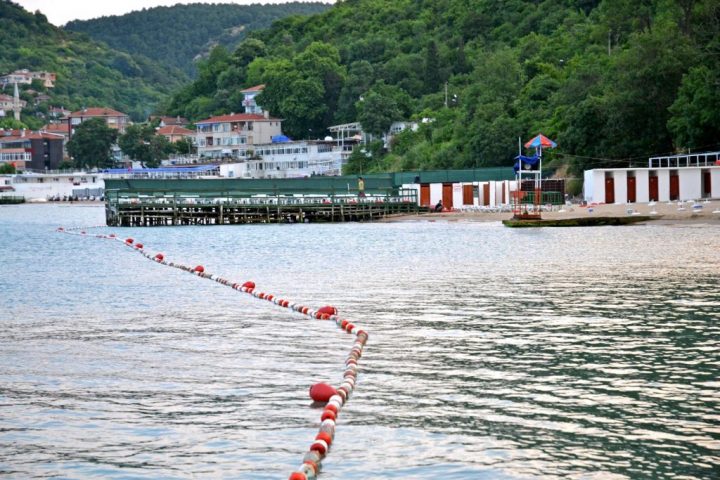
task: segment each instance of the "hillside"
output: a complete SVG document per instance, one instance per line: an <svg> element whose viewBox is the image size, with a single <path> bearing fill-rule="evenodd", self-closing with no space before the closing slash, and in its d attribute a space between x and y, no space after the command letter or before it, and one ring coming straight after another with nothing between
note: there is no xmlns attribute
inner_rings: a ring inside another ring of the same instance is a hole
<svg viewBox="0 0 720 480"><path fill-rule="evenodd" d="M251 31L269 27L275 20L292 15L310 15L328 9L328 4L317 2L305 3L293 2L278 5L191 4L145 9L120 16L112 16L84 21L71 21L64 27L68 30L85 33L94 39L104 42L112 48L134 55L141 55L154 60L160 64L180 69L190 76L196 74L194 60L207 54L215 44L233 49Z"/></svg>
<svg viewBox="0 0 720 480"><path fill-rule="evenodd" d="M55 72L57 76L55 88L46 89L34 84L32 88L48 94L51 98L35 107L30 106L23 114L23 121L33 128L43 124L44 120L38 117L47 111L48 106L61 106L73 110L88 106L106 106L125 112L137 120L144 119L157 103L181 85L178 79L181 74L159 67L149 59L113 50L104 45L91 40L85 35L64 31L50 24L44 15L30 13L8 0L0 0L0 73L7 73L19 69L41 70ZM4 92L12 95L12 90Z"/></svg>
<svg viewBox="0 0 720 480"><path fill-rule="evenodd" d="M648 155L684 149L717 148L720 141L720 71L720 3L714 0L642 0L540 0L534 1L452 0L344 0L322 14L309 18L288 18L275 23L270 29L251 33L233 53L218 49L200 67L198 79L175 95L166 111L194 118L242 109L238 88L264 83L268 86L258 100L276 116L284 118L287 133L298 138L323 136L327 125L360 120L367 130L379 133L393 120L430 118L417 132L398 135L391 154L382 156L378 146L372 146L374 169L399 169L509 165L517 149L518 137L526 139L540 131L557 140L560 147L549 155L575 173L592 166L620 166L645 162ZM365 161L356 154L352 162Z"/></svg>

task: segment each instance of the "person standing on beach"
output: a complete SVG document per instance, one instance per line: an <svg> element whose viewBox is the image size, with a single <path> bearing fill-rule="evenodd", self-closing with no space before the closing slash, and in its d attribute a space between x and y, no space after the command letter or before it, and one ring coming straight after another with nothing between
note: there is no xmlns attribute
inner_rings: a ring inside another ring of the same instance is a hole
<svg viewBox="0 0 720 480"><path fill-rule="evenodd" d="M361 199L365 197L365 182L363 178L364 177L359 177L358 180L358 195Z"/></svg>

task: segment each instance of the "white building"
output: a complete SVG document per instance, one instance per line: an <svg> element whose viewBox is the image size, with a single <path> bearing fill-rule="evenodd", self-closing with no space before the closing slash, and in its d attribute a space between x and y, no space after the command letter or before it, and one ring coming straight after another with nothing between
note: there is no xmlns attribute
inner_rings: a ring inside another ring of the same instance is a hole
<svg viewBox="0 0 720 480"><path fill-rule="evenodd" d="M76 196L80 198L93 196L98 197L104 193L104 179L102 174L98 173L72 172L64 172L60 173L45 173L41 174L29 173L6 175L0 175L0 189L3 195L24 197L26 201L44 201L54 197L58 198Z"/></svg>
<svg viewBox="0 0 720 480"><path fill-rule="evenodd" d="M509 209L511 194L516 188L518 182L511 180L491 180L487 181L402 184L402 188L417 191L418 204L422 206L435 207L440 201L445 210L458 210L478 208L483 209Z"/></svg>
<svg viewBox="0 0 720 480"><path fill-rule="evenodd" d="M31 84L33 79L38 79L42 81L43 85L47 88L53 88L56 80L56 74L51 72L41 71L31 71L27 69L23 69L1 76L0 77L0 85L5 86L11 84Z"/></svg>
<svg viewBox="0 0 720 480"><path fill-rule="evenodd" d="M198 156L208 158L221 158L226 157L243 158L254 154L255 145L262 144L268 144L272 142L272 137L281 135L281 120L269 117L269 115L251 114L244 113L216 116L196 123L196 144L198 148Z"/></svg>
<svg viewBox="0 0 720 480"><path fill-rule="evenodd" d="M290 178L305 177L317 175L341 175L343 166L352 150L352 145L346 141L342 144L336 140L327 140L323 141L302 141L264 144L255 146L254 155L240 162L220 165L220 175L224 177L237 178Z"/></svg>
<svg viewBox="0 0 720 480"><path fill-rule="evenodd" d="M651 201L683 201L710 198L720 198L720 151L695 154L685 154L650 158L648 168L631 168L597 169L584 171L584 199L589 203L647 203Z"/></svg>
<svg viewBox="0 0 720 480"><path fill-rule="evenodd" d="M241 91L244 95L243 105L245 109L245 113L252 114L264 114L262 107L256 103L256 96L262 92L265 86L266 85L262 84Z"/></svg>

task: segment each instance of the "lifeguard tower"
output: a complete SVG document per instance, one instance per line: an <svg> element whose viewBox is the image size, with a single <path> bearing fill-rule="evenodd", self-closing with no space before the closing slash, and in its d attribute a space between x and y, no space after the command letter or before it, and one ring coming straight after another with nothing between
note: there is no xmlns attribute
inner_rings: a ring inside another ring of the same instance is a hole
<svg viewBox="0 0 720 480"><path fill-rule="evenodd" d="M513 214L513 218L519 220L541 220L542 188L542 156L543 148L555 148L557 144L540 133L523 145L527 149L534 149L534 155L530 156L523 155L519 139L519 154L515 159L514 169L516 175L515 190L511 192L511 198Z"/></svg>

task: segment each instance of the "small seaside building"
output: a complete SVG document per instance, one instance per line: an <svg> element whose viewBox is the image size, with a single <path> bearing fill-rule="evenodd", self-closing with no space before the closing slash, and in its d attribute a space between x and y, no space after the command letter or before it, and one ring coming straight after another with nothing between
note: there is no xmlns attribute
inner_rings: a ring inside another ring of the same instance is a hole
<svg viewBox="0 0 720 480"><path fill-rule="evenodd" d="M253 155L240 162L220 165L220 176L230 178L295 178L317 176L336 176L342 174L342 168L353 148L347 141L342 146L337 140L331 140L274 142L267 144L261 144L255 145Z"/></svg>
<svg viewBox="0 0 720 480"><path fill-rule="evenodd" d="M23 196L26 201L42 201L54 199L60 200L64 197L75 197L82 198L99 197L103 195L105 186L103 175L98 173L76 172L40 173L23 172L19 174L0 175L0 185L8 196Z"/></svg>
<svg viewBox="0 0 720 480"><path fill-rule="evenodd" d="M17 168L31 169L37 171L41 171L57 169L63 159L64 137L59 134L44 132L36 132L25 130L0 130L0 157L10 162L23 162L15 164Z"/></svg>
<svg viewBox="0 0 720 480"><path fill-rule="evenodd" d="M256 145L272 144L272 138L282 134L281 127L282 120L270 117L267 113L263 114L232 114L212 117L202 121L196 122L196 142L199 156L212 159L225 157L240 158L251 156L248 151L253 151Z"/></svg>
<svg viewBox="0 0 720 480"><path fill-rule="evenodd" d="M720 198L720 152L704 152L706 153L683 154L649 158L648 167L632 168L597 169L584 171L584 199L589 203L623 204L628 203L648 203L652 201L683 201L716 198Z"/></svg>

